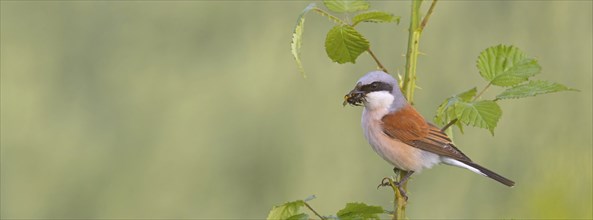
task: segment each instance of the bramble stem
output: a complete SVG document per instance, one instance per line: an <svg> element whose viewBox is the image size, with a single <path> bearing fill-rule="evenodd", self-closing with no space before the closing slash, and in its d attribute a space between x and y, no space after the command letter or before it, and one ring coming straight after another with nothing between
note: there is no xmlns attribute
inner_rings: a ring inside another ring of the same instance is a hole
<svg viewBox="0 0 593 220"><path fill-rule="evenodd" d="M419 42L422 30L419 28L420 20L420 14L419 10L423 0L412 0L411 17L409 29L409 33L408 46L406 56L406 68L402 90L407 99L410 104L413 104L414 91L415 87L416 73L416 68L418 56L418 52Z"/></svg>
<svg viewBox="0 0 593 220"><path fill-rule="evenodd" d="M428 21L434 10L437 0L433 0L431 5L426 15L421 20L420 11L422 0L412 0L408 44L406 56L406 68L403 82L402 91L409 103L413 105L414 101L414 91L416 87L416 70L419 52L419 43L422 32L426 26ZM394 206L395 206L393 218L395 220L400 220L406 218L405 212L407 203L406 198L400 193L398 188L390 180L390 183L395 193ZM401 182L402 178L406 175L406 171L400 171L396 181ZM407 181L403 182L401 187L407 192Z"/></svg>
<svg viewBox="0 0 593 220"><path fill-rule="evenodd" d="M369 47L367 50L367 51L371 56L375 62L376 62L378 67L383 71L386 73L390 73L387 70L378 59Z"/></svg>
<svg viewBox="0 0 593 220"><path fill-rule="evenodd" d="M389 178L388 181L394 192L394 205L395 207L392 220L397 220L406 219L406 214L405 214L407 202L407 198L405 198L405 196L401 194L401 192L396 184L393 180L394 179ZM396 178L401 182L403 177L406 176L407 172L399 169L399 173ZM407 191L407 181L405 181L403 186L405 191Z"/></svg>
<svg viewBox="0 0 593 220"><path fill-rule="evenodd" d="M305 206L309 209L317 216L322 220L326 220L327 219L322 216L317 212L306 202L304 202Z"/></svg>

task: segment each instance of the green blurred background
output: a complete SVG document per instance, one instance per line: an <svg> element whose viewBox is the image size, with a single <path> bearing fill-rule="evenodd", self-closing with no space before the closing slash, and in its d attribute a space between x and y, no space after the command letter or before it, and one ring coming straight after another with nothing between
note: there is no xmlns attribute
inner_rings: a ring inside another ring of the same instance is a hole
<svg viewBox="0 0 593 220"><path fill-rule="evenodd" d="M297 16L309 2L257 1L1 1L1 218L264 218L273 205L315 194L318 198L310 202L320 213L333 214L348 202L358 201L391 208L392 192L387 189L375 189L381 178L392 175L391 167L374 153L365 141L360 128L360 108L341 107L342 98L358 78L375 67L369 56L363 53L356 64L337 65L326 57L323 45L325 34L331 26L327 19L312 13L308 16L304 33L303 61L308 78L302 79L289 52L291 35ZM431 119L439 103L447 97L475 86L485 86L474 65L480 50L500 43L516 45L531 56L537 57L544 70L536 78L559 82L580 90L517 100L501 101L503 116L493 138L486 130L469 128L463 136L456 134L456 144L476 161L516 181L518 186L510 189L488 179L460 169L444 166L425 171L411 181L408 215L413 218L592 218L592 1L441 1L437 6L422 39L421 52L416 106L424 116ZM362 24L360 30L371 42L371 47L392 72L403 71L410 2L372 2L372 7L402 15L402 24ZM502 91L496 87L486 94L492 96Z"/></svg>

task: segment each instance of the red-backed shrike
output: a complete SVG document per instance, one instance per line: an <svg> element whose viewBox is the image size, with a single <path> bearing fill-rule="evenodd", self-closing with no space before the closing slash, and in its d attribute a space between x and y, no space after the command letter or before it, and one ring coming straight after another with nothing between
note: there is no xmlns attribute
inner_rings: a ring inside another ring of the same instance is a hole
<svg viewBox="0 0 593 220"><path fill-rule="evenodd" d="M380 71L372 71L359 79L354 89L345 96L344 105L349 104L357 106L364 105L362 116L362 127L366 138L375 152L385 160L400 170L408 171L408 174L396 185L401 186L412 174L440 163L460 167L488 177L510 187L514 186L514 182L475 163L458 149L454 145L447 135L434 125L428 122L407 102L400 89L397 80L387 73Z"/></svg>

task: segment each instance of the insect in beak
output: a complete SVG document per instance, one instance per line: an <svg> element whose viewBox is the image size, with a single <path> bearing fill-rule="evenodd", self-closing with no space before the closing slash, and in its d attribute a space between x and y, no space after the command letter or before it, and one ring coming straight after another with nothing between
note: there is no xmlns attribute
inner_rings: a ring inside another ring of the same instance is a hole
<svg viewBox="0 0 593 220"><path fill-rule="evenodd" d="M361 91L360 91L355 88L354 90L344 96L344 100L343 105L344 106L348 104L355 106L362 106L365 100L365 93Z"/></svg>

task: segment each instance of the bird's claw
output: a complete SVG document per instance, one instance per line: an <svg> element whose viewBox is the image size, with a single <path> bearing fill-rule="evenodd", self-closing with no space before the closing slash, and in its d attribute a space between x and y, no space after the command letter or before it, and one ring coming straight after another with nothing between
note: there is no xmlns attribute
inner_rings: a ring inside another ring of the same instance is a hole
<svg viewBox="0 0 593 220"><path fill-rule="evenodd" d="M393 181L392 179L388 177L384 177L381 181L381 182L377 187L378 190L381 187L390 186L391 184L390 185L390 180Z"/></svg>
<svg viewBox="0 0 593 220"><path fill-rule="evenodd" d="M403 188L403 184L402 184L399 182L395 181L392 179L388 177L386 177L382 179L380 184L377 187L377 189L381 187L390 186L392 181L399 191L400 195L406 200L404 201L408 201L408 197L406 192Z"/></svg>

